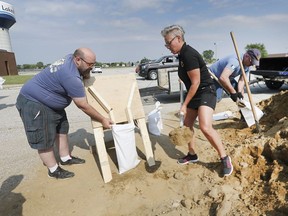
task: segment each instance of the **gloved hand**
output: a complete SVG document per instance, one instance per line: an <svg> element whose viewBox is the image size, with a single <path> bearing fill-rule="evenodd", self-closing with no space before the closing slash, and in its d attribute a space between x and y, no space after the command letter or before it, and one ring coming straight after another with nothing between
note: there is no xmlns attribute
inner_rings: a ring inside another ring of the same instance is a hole
<svg viewBox="0 0 288 216"><path fill-rule="evenodd" d="M239 99L243 99L243 96L241 92L239 92L238 91L237 96Z"/></svg>
<svg viewBox="0 0 288 216"><path fill-rule="evenodd" d="M243 96L241 92L236 92L238 93L231 93L230 97L235 103L239 97L240 100L241 99L243 99Z"/></svg>

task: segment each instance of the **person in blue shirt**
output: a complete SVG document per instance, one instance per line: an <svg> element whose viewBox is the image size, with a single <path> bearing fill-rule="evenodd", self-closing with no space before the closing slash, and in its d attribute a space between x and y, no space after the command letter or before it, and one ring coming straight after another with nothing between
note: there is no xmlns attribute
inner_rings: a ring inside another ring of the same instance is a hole
<svg viewBox="0 0 288 216"><path fill-rule="evenodd" d="M72 54L70 54L50 65L44 69L23 85L17 98L16 106L23 122L28 142L32 149L36 149L44 165L48 166L48 176L53 178L62 179L74 177L74 173L66 170L59 166L55 157L53 149L55 144L57 145L60 158L60 164L65 165L80 164L85 163L85 160L71 155L68 144L68 137L69 123L66 115L65 108L73 101L77 107L93 119L102 123L104 128L111 128L112 121L104 117L89 104L87 102L83 83L83 79L89 78L90 72L96 61L96 55L90 48L79 48Z"/></svg>
<svg viewBox="0 0 288 216"><path fill-rule="evenodd" d="M198 157L195 151L196 142L194 132L194 124L198 116L199 122L199 128L204 135L217 152L223 164L223 176L229 176L233 171L233 167L230 156L227 155L220 137L216 130L213 127L212 123L214 110L216 106L216 95L214 83L211 77L207 67L201 55L193 48L187 44L184 39L184 35L185 33L183 29L180 25L173 25L164 28L161 32L165 42L165 46L174 54L178 54L179 59L178 74L179 78L183 81L187 90L187 94L183 103L180 109L180 114L184 114L184 125L190 128L192 134L192 138L188 144L188 154L182 158L178 159L178 164L186 164L193 163L198 161Z"/></svg>
<svg viewBox="0 0 288 216"><path fill-rule="evenodd" d="M235 102L239 99L243 99L244 92L244 88L245 84L238 59L236 53L235 55L231 55L223 58L219 60L213 64L209 67L212 73L216 75L220 84L215 80L214 81L216 88L217 102L220 102L224 94L223 90L223 86L227 90L230 95L231 99ZM259 62L261 55L260 51L257 49L249 49L246 53L241 56L241 59L245 73L246 75L250 71L250 67L254 65L259 67ZM239 77L238 81L235 79Z"/></svg>

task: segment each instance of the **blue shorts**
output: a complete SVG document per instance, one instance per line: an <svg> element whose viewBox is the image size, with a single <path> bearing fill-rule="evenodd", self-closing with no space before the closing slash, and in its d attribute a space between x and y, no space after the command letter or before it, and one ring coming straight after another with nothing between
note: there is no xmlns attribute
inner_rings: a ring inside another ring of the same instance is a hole
<svg viewBox="0 0 288 216"><path fill-rule="evenodd" d="M24 126L28 142L33 149L44 150L53 147L55 140L57 134L68 134L69 129L69 125L66 114L65 110L56 111L40 103L26 99L23 95L19 94L18 99L17 97L16 107L18 110Z"/></svg>

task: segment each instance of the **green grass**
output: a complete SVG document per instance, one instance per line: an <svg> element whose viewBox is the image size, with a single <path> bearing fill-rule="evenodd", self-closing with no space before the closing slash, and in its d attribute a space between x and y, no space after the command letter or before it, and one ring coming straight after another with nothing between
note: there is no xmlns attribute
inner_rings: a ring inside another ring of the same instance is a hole
<svg viewBox="0 0 288 216"><path fill-rule="evenodd" d="M19 84L23 84L32 78L35 75L12 75L10 76L4 76L1 78L5 79L5 83L2 85L8 85Z"/></svg>

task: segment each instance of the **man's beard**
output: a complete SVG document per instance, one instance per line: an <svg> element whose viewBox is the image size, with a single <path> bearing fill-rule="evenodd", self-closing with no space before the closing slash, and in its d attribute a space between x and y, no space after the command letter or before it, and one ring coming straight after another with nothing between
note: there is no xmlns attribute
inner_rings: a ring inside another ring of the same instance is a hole
<svg viewBox="0 0 288 216"><path fill-rule="evenodd" d="M89 79L90 77L90 71L92 70L88 69L80 73L84 80L85 79Z"/></svg>

